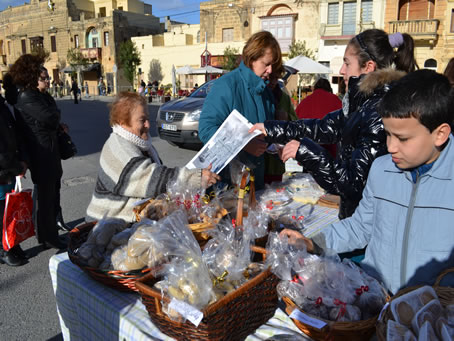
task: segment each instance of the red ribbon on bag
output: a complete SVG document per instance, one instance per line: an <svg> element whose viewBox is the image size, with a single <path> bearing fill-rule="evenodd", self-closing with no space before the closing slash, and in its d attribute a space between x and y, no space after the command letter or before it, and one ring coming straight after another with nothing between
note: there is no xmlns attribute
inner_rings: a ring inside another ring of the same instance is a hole
<svg viewBox="0 0 454 341"><path fill-rule="evenodd" d="M346 303L341 301L338 299L334 299L333 303L338 306L340 306L340 309L338 314L336 318L336 321L341 317L345 315L346 311Z"/></svg>

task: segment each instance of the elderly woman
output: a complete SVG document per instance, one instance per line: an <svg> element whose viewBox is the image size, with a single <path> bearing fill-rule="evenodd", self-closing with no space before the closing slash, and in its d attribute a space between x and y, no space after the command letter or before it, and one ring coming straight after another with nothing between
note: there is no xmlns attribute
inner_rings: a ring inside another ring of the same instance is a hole
<svg viewBox="0 0 454 341"><path fill-rule="evenodd" d="M105 216L119 218L129 222L134 222L133 208L134 203L143 198L154 197L166 191L167 184L175 181L183 186L190 186L194 188L207 187L214 184L220 177L210 171L211 165L206 169L189 170L185 168L169 168L163 165L156 150L153 146L149 132L150 125L146 99L135 93L124 92L120 94L111 107L110 116L110 123L113 131L104 145L100 157L100 169L92 198L87 210L87 221L99 220Z"/></svg>
<svg viewBox="0 0 454 341"><path fill-rule="evenodd" d="M252 123L258 123L267 120L274 119L275 108L273 94L266 84L273 70L280 69L282 64L280 46L270 32L262 31L251 36L243 49L242 62L238 68L216 80L204 103L199 123L199 137L204 144L208 141L232 111L236 109ZM267 146L262 137L252 139L239 155L239 160L255 167L256 183L257 189L263 188L265 170L263 154ZM223 174L223 179L228 177Z"/></svg>

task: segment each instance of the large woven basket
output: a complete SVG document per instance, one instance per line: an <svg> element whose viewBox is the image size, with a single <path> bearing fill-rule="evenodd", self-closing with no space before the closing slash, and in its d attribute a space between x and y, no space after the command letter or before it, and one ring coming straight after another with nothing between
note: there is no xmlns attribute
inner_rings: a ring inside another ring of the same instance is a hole
<svg viewBox="0 0 454 341"><path fill-rule="evenodd" d="M365 341L370 340L375 331L375 327L378 316L378 313L375 317L365 320L346 322L337 322L325 320L326 319L316 318L327 323L321 330L295 319L292 319L295 325L304 333L314 340L321 341L331 340L336 341ZM290 315L294 309L299 309L291 299L287 297L283 297L283 300L286 305L286 313Z"/></svg>
<svg viewBox="0 0 454 341"><path fill-rule="evenodd" d="M443 307L454 303L454 288L450 287L440 286L440 283L444 276L449 273L454 272L454 268L448 268L440 273L437 278L433 287L438 296L439 300ZM383 312L381 318L377 323L376 328L376 332L378 340L385 341L387 332L387 326L388 320L394 320L391 310L389 305ZM398 292L392 297L390 301L412 291L423 286L414 286L412 287L404 288Z"/></svg>
<svg viewBox="0 0 454 341"><path fill-rule="evenodd" d="M278 304L278 299L276 289L279 279L267 269L236 290L230 293L218 301L206 307L203 311L203 319L197 328L189 321L182 323L173 321L162 311L161 300L168 302L168 298L163 298L160 291L152 288L157 279L148 274L137 281L136 285L142 297L142 302L146 307L152 321L157 326L161 332L178 340L214 340L218 341L225 340L243 340L273 316ZM265 253L259 248L252 248L255 252Z"/></svg>
<svg viewBox="0 0 454 341"><path fill-rule="evenodd" d="M135 286L135 282L149 272L150 268L139 270L130 271L108 270L104 270L87 266L83 262L78 255L76 251L87 239L89 233L97 223L93 222L81 225L73 229L70 233L68 252L69 259L94 279L108 286L121 291L138 291Z"/></svg>

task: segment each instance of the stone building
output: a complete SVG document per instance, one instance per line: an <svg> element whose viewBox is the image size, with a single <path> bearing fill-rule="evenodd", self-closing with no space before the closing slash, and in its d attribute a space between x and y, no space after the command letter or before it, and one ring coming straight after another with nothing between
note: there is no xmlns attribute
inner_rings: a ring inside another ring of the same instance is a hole
<svg viewBox="0 0 454 341"><path fill-rule="evenodd" d="M147 37L132 37L141 53L142 59L141 69L146 79L151 60L156 59L160 60L164 76L163 83L170 83L172 66L178 68L187 65L197 68L201 66L203 54L206 48L211 55L211 65L220 67L221 57L226 47L236 48L241 53L245 43L252 33L262 30L268 30L275 35L285 56L287 55L289 45L295 41L306 41L308 47L316 52L318 48L319 7L318 0L304 2L303 6L297 6L293 0L260 0L213 0L200 3L200 25L173 24L167 20L166 32L160 35L155 35ZM200 84L204 80L199 76L180 76L180 84L183 89L191 88L196 83Z"/></svg>
<svg viewBox="0 0 454 341"><path fill-rule="evenodd" d="M385 19L385 29L390 33L398 32L405 33L409 33L415 39L415 50L416 58L420 68L430 68L442 73L450 59L454 57L454 0L387 0Z"/></svg>
<svg viewBox="0 0 454 341"><path fill-rule="evenodd" d="M114 82L119 86L129 85L119 70L118 79L114 80L116 60L116 55L119 44L133 36L153 34L161 32L161 26L157 17L152 16L151 6L137 0L51 0L47 1L31 0L31 2L17 7L9 7L0 13L0 68L3 75L20 55L31 52L37 47L42 47L51 54L45 64L53 80L70 81L67 72L71 72L67 59L67 53L70 48L79 48L84 56L89 59L90 63L82 72L83 80L88 82L90 88L95 89L98 78L102 76L113 91Z"/></svg>

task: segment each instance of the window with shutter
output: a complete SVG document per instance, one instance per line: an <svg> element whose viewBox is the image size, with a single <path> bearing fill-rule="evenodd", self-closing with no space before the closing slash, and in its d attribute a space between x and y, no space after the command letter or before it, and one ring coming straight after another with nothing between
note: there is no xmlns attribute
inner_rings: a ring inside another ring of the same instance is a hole
<svg viewBox="0 0 454 341"><path fill-rule="evenodd" d="M368 0L364 1L364 0L361 3L361 11L362 21L363 23L367 23L372 22L372 18L373 2L372 0Z"/></svg>
<svg viewBox="0 0 454 341"><path fill-rule="evenodd" d="M339 10L339 3L329 3L328 6L328 22L326 22L330 25L338 24Z"/></svg>
<svg viewBox="0 0 454 341"><path fill-rule="evenodd" d="M343 9L342 35L354 35L356 30L356 2L344 2Z"/></svg>

